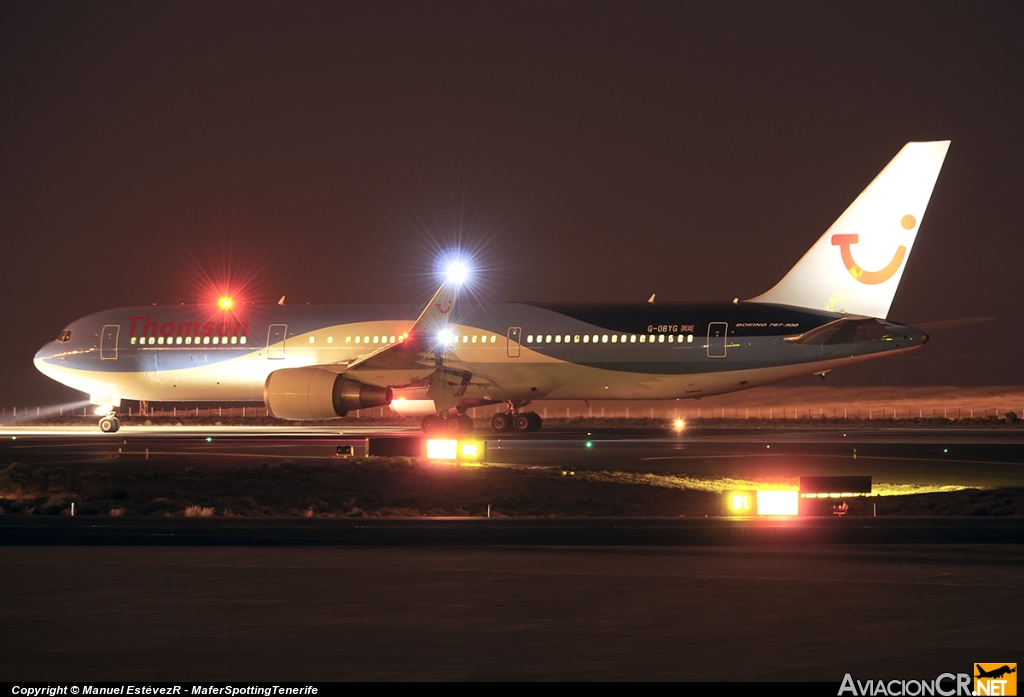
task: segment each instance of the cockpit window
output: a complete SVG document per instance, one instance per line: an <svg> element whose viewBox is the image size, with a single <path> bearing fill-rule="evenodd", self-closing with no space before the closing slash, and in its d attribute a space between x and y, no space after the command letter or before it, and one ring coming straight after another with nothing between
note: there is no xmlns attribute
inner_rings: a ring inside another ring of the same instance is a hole
<svg viewBox="0 0 1024 697"><path fill-rule="evenodd" d="M70 341L72 333L71 330L63 330L59 335L56 340L60 343L66 343Z"/></svg>

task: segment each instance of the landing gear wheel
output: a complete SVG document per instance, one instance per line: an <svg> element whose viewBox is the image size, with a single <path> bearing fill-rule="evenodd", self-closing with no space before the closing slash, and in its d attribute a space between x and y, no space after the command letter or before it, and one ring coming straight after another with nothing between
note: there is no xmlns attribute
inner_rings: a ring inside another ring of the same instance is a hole
<svg viewBox="0 0 1024 697"><path fill-rule="evenodd" d="M105 433L114 433L118 431L120 427L120 423L116 416L112 415L108 415L100 419L99 424L100 430Z"/></svg>
<svg viewBox="0 0 1024 697"><path fill-rule="evenodd" d="M441 417L434 415L426 415L421 422L421 429L425 434L430 435L438 433L445 425L444 421Z"/></svg>
<svg viewBox="0 0 1024 697"><path fill-rule="evenodd" d="M530 427L526 430L533 432L539 431L542 426L542 419L536 412L530 412L525 415L530 419Z"/></svg>
<svg viewBox="0 0 1024 697"><path fill-rule="evenodd" d="M493 416L491 420L491 426L494 431L499 432L504 432L512 430L512 415L507 413L498 413Z"/></svg>
<svg viewBox="0 0 1024 697"><path fill-rule="evenodd" d="M458 420L461 426L461 432L464 434L468 434L472 432L474 426L472 418L465 414L460 414L454 419Z"/></svg>
<svg viewBox="0 0 1024 697"><path fill-rule="evenodd" d="M514 416L512 420L514 429L518 432L526 432L531 431L532 421L527 413L522 413Z"/></svg>
<svg viewBox="0 0 1024 697"><path fill-rule="evenodd" d="M453 417L445 420L444 423L444 429L449 435L456 436L460 435L463 431L463 424L459 417Z"/></svg>

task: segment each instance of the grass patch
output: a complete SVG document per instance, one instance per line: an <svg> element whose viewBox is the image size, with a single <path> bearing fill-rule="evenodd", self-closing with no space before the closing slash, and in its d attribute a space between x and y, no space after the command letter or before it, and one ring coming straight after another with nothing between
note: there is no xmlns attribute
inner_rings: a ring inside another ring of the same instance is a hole
<svg viewBox="0 0 1024 697"><path fill-rule="evenodd" d="M719 516L723 492L733 489L776 488L794 484L787 480L771 482L608 471L565 471L558 469L439 465L409 458L368 458L298 465L289 461L239 469L206 471L190 468L182 472L157 471L140 473L82 471L17 464L0 469L0 512L9 515L61 515L75 502L77 515L208 517L212 516L351 517L485 516L490 505L492 516ZM976 490L890 489L899 495L874 497L879 515L1024 516L1024 489Z"/></svg>

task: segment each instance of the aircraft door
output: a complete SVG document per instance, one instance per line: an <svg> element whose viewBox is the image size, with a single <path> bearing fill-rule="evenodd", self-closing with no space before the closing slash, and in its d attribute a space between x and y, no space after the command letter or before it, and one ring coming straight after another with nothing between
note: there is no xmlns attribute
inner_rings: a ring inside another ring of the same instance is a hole
<svg viewBox="0 0 1024 697"><path fill-rule="evenodd" d="M516 358L520 357L521 333L521 327L510 327L507 336L507 355L511 358Z"/></svg>
<svg viewBox="0 0 1024 697"><path fill-rule="evenodd" d="M287 324L271 324L268 331L267 348L267 358L273 360L285 359L285 347L287 332Z"/></svg>
<svg viewBox="0 0 1024 697"><path fill-rule="evenodd" d="M100 356L101 360L117 360L117 344L119 336L120 325L105 325L102 330L100 346Z"/></svg>
<svg viewBox="0 0 1024 697"><path fill-rule="evenodd" d="M725 358L727 354L727 332L728 324L724 322L714 322L709 324L708 333L707 354L709 358Z"/></svg>

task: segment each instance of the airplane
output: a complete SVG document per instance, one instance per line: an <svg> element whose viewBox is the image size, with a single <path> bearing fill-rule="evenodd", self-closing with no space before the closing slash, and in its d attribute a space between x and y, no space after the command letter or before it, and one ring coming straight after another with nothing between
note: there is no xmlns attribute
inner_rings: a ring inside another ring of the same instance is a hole
<svg viewBox="0 0 1024 697"><path fill-rule="evenodd" d="M978 675L974 676L977 678L990 678L997 679L1009 674L1016 672L1016 667L1012 668L1008 665L1004 665L990 671L986 671L977 664Z"/></svg>
<svg viewBox="0 0 1024 697"><path fill-rule="evenodd" d="M456 263L426 307L371 305L290 306L234 303L227 297L215 305L126 307L97 313L74 321L35 354L34 365L46 376L91 396L102 432L116 432L120 425L116 411L123 399L169 402L224 401L264 402L273 417L296 421L332 419L356 410L388 406L400 413L421 415L424 432L460 434L473 429L469 408L503 403L508 407L491 418L494 431L536 431L542 418L525 407L540 400L660 400L702 397L747 389L918 349L929 339L925 332L887 319L950 141L908 142L787 274L773 288L749 300L720 303L456 303L469 270Z"/></svg>

